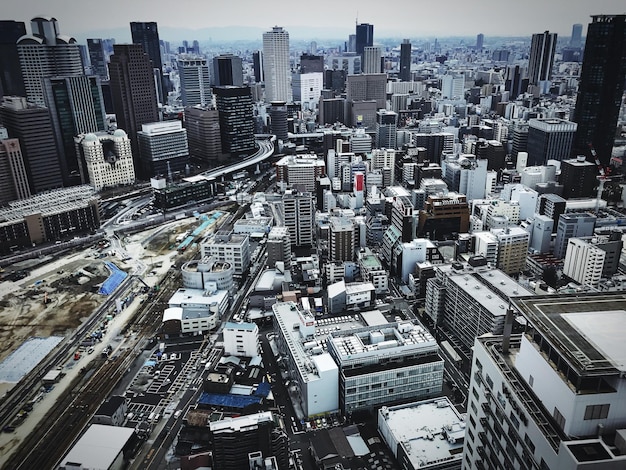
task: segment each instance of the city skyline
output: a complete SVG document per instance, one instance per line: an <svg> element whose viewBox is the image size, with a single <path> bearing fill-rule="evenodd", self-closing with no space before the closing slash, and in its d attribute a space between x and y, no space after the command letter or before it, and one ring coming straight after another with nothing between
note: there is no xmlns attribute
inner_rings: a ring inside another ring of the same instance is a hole
<svg viewBox="0 0 626 470"><path fill-rule="evenodd" d="M520 4L512 4L494 21L485 22L484 11L479 2L471 10L461 0L450 0L441 11L428 10L425 15L426 3L413 2L404 7L405 14L398 14L398 8L391 9L387 15L380 15L380 5L371 1L332 2L321 0L305 12L286 8L284 3L275 1L261 7L250 0L239 0L236 11L225 8L216 8L197 0L185 0L176 4L179 8L172 8L172 4L163 0L156 0L150 3L150 9L146 10L144 2L126 2L111 0L101 14L93 15L93 8L86 8L84 2L70 0L56 5L46 4L42 1L28 2L10 0L3 10L3 18L27 22L35 16L54 16L65 28L66 33L81 39L94 36L114 36L120 42L130 42L129 22L134 21L157 21L164 40L178 40L194 34L201 40L246 40L255 39L275 25L284 27L294 39L343 39L354 33L355 22L374 24L374 38L410 37L467 37L483 33L488 43L489 36L528 36L538 32L548 30L562 36L570 36L572 25L576 23L583 24L583 36L592 15L626 13L623 2L618 0L601 0L591 3L542 2L534 0ZM463 15L450 15L457 10ZM107 14L107 10L119 13Z"/></svg>

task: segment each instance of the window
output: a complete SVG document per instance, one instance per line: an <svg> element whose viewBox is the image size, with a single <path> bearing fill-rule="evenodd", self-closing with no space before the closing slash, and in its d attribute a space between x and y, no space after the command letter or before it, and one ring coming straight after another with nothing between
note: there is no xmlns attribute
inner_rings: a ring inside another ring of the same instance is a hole
<svg viewBox="0 0 626 470"><path fill-rule="evenodd" d="M534 383L534 378L531 374L529 377L529 384L532 388Z"/></svg>
<svg viewBox="0 0 626 470"><path fill-rule="evenodd" d="M479 400L479 395L475 388L472 388L472 393L476 400Z"/></svg>
<svg viewBox="0 0 626 470"><path fill-rule="evenodd" d="M482 372L483 367L481 362L477 359L476 358L475 363L477 368Z"/></svg>
<svg viewBox="0 0 626 470"><path fill-rule="evenodd" d="M510 414L510 418L512 426L516 429L519 429L519 420L516 415L512 412Z"/></svg>
<svg viewBox="0 0 626 470"><path fill-rule="evenodd" d="M565 419L565 418L556 407L554 409L553 416L557 423L561 428L562 429L564 429L566 420Z"/></svg>
<svg viewBox="0 0 626 470"><path fill-rule="evenodd" d="M490 389L493 389L493 382L489 375L487 373L486 377L486 381Z"/></svg>
<svg viewBox="0 0 626 470"><path fill-rule="evenodd" d="M601 405L588 405L585 410L584 419L585 420L603 419L607 418L609 410L610 404L603 404Z"/></svg>
<svg viewBox="0 0 626 470"><path fill-rule="evenodd" d="M476 428L476 423L473 417L470 414L469 419L470 423L473 428Z"/></svg>
<svg viewBox="0 0 626 470"><path fill-rule="evenodd" d="M472 400L470 403L470 406L472 410L475 413L473 414L478 414L478 411L476 406L474 402Z"/></svg>
<svg viewBox="0 0 626 470"><path fill-rule="evenodd" d="M525 443L528 447L532 454L533 452L533 455L535 450L535 446L534 444L527 434L526 434L524 438L524 441Z"/></svg>

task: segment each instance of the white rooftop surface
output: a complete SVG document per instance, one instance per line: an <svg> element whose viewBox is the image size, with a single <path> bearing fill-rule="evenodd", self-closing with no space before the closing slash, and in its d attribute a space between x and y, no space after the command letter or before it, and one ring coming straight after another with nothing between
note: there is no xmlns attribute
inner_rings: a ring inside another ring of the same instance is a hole
<svg viewBox="0 0 626 470"><path fill-rule="evenodd" d="M375 289L373 283L369 282L359 282L361 283L348 284L345 286L347 295L357 293L368 291L374 291Z"/></svg>
<svg viewBox="0 0 626 470"><path fill-rule="evenodd" d="M219 290L209 295L205 295L206 291L202 289L195 289L183 288L177 290L168 301L168 305L182 305L182 306L191 304L200 305L210 305L215 302L220 303L224 297L228 294L226 290Z"/></svg>
<svg viewBox="0 0 626 470"><path fill-rule="evenodd" d="M83 467L92 470L108 470L115 459L134 432L133 428L93 424L88 429L66 456L62 460L62 464L77 463Z"/></svg>
<svg viewBox="0 0 626 470"><path fill-rule="evenodd" d="M279 271L275 269L266 269L261 275L258 279L254 288L255 291L269 291L273 289L276 281L276 278L279 277L281 281L284 279L284 275Z"/></svg>
<svg viewBox="0 0 626 470"><path fill-rule="evenodd" d="M403 446L412 463L413 468L422 468L441 459L461 459L465 430L465 424L464 420L445 397L427 401L387 408L388 413L386 420L397 442ZM448 440L447 436L451 436L453 443Z"/></svg>
<svg viewBox="0 0 626 470"><path fill-rule="evenodd" d="M626 311L622 310L614 310L616 311L596 312L587 312L565 313L560 315L570 324L600 352L618 369L623 372L626 372L626 349L623 334L626 323Z"/></svg>
<svg viewBox="0 0 626 470"><path fill-rule="evenodd" d="M311 358L315 365L317 369L320 373L328 371L336 370L338 369L336 364L330 355L331 354L319 354L321 355L316 355Z"/></svg>
<svg viewBox="0 0 626 470"><path fill-rule="evenodd" d="M372 326L387 325L388 321L387 320L380 310L371 310L373 311L361 312L361 316L367 326Z"/></svg>
<svg viewBox="0 0 626 470"><path fill-rule="evenodd" d="M209 425L211 432L232 429L237 431L243 429L255 426L259 423L273 420L271 412L262 412L256 414L237 417L235 418L228 418L218 421L210 422Z"/></svg>
<svg viewBox="0 0 626 470"><path fill-rule="evenodd" d="M508 303L508 300L501 297L469 273L460 273L462 274L450 276L449 281L456 284L469 295L470 298L473 298L494 316L505 316Z"/></svg>
<svg viewBox="0 0 626 470"><path fill-rule="evenodd" d="M0 363L0 382L15 383L19 382L24 376L39 364L63 339L63 337L52 336L50 337L34 337L27 340L16 350L12 353Z"/></svg>
<svg viewBox="0 0 626 470"><path fill-rule="evenodd" d="M498 290L509 297L518 296L530 296L535 295L534 291L528 290L519 284L519 283L499 269L493 269L486 271L478 271L478 275L494 286Z"/></svg>

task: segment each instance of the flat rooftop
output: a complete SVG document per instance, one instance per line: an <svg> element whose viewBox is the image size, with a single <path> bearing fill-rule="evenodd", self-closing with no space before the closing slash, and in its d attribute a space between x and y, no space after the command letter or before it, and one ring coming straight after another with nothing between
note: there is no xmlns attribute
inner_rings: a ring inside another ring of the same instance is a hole
<svg viewBox="0 0 626 470"><path fill-rule="evenodd" d="M565 294L557 296L551 295L516 298L512 299L512 303L528 320L531 325L550 342L553 347L562 354L581 375L600 375L626 372L626 349L623 344L626 333L626 292L604 292L601 293Z"/></svg>
<svg viewBox="0 0 626 470"><path fill-rule="evenodd" d="M461 460L465 433L465 424L464 419L445 396L435 399L391 407L382 407L379 411L379 423L384 419L394 440L403 447L412 464L412 468L421 468L448 460Z"/></svg>
<svg viewBox="0 0 626 470"><path fill-rule="evenodd" d="M66 466L80 464L80 468L88 468L94 470L105 470L109 469L134 433L134 429L123 427L96 424L92 424L85 433L63 459L62 464Z"/></svg>

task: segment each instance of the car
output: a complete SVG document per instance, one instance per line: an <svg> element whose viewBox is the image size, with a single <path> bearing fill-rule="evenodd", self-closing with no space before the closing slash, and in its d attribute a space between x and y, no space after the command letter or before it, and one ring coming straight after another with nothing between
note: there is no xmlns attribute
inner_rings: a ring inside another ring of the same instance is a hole
<svg viewBox="0 0 626 470"><path fill-rule="evenodd" d="M15 431L15 427L13 426L7 425L3 427L3 432L8 433L13 433Z"/></svg>
<svg viewBox="0 0 626 470"><path fill-rule="evenodd" d="M92 354L94 352L94 348L92 347L91 347L87 350L87 354Z"/></svg>

